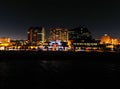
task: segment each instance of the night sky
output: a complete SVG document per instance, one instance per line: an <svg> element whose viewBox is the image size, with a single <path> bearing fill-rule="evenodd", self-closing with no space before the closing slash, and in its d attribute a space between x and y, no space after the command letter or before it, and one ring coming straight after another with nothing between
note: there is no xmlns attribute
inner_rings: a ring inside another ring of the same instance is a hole
<svg viewBox="0 0 120 89"><path fill-rule="evenodd" d="M41 27L41 26L45 27L46 30L48 34L49 32L49 28L54 27L73 28L79 27L79 26L83 25L87 27L91 32L92 33L94 38L99 38L104 34L106 33L110 35L111 37L116 38L120 38L120 7L119 2L110 2L112 1L107 2L99 0L94 1L88 0L80 0L80 2L78 1L73 0L69 1L65 0L64 1L60 0L56 1L49 0L51 1L45 0L41 0L37 1L33 0L20 1L16 0L17 1L13 1L9 0L11 1L0 1L0 37L9 37L12 39L27 39L27 31L29 27L33 26L37 26Z"/></svg>

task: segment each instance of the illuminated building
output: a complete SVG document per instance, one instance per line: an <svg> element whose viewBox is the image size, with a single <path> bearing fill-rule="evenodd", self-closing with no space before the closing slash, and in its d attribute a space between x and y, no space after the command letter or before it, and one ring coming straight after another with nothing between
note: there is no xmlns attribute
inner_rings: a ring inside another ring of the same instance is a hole
<svg viewBox="0 0 120 89"><path fill-rule="evenodd" d="M64 42L67 42L68 40L68 30L67 29L59 28L51 28L50 31L49 41L53 41L60 40Z"/></svg>
<svg viewBox="0 0 120 89"><path fill-rule="evenodd" d="M74 47L74 51L89 50L93 50L97 49L95 50L99 49L99 41L92 39L92 37L91 33L86 27L82 26L74 29L70 29L68 32L69 36L68 46L72 45L70 46L72 47L73 46Z"/></svg>
<svg viewBox="0 0 120 89"><path fill-rule="evenodd" d="M0 39L0 43L10 43L10 38L5 37L1 37Z"/></svg>
<svg viewBox="0 0 120 89"><path fill-rule="evenodd" d="M117 49L115 48L119 46L119 42L118 39L114 38L111 38L109 35L105 34L105 35L101 37L101 40L100 44L102 44L105 48L103 49L107 50L105 49L110 50L114 51L113 50L115 49Z"/></svg>
<svg viewBox="0 0 120 89"><path fill-rule="evenodd" d="M30 29L29 27L27 34L28 32L28 38L29 42L33 43L42 42L42 44L45 40L45 28L43 27L31 27Z"/></svg>
<svg viewBox="0 0 120 89"><path fill-rule="evenodd" d="M99 43L103 44L107 44L118 45L119 43L118 39L114 38L112 38L108 35L106 33L103 37L102 35L101 42Z"/></svg>
<svg viewBox="0 0 120 89"><path fill-rule="evenodd" d="M111 37L109 35L105 34L104 35L103 37L102 35L101 42L99 43L104 44L111 44Z"/></svg>
<svg viewBox="0 0 120 89"><path fill-rule="evenodd" d="M87 51L90 50L88 51L92 50L90 51L95 50L93 51L100 49L99 44L100 43L96 41L93 41L89 42L75 42L73 43L74 49L74 51L81 51L82 50Z"/></svg>
<svg viewBox="0 0 120 89"><path fill-rule="evenodd" d="M5 50L5 46L6 47L10 45L10 38L5 37L1 37L0 40L0 50Z"/></svg>
<svg viewBox="0 0 120 89"><path fill-rule="evenodd" d="M48 50L53 51L65 51L65 50L67 46L67 42L62 42L58 40L56 41L50 41L49 43Z"/></svg>
<svg viewBox="0 0 120 89"><path fill-rule="evenodd" d="M1 37L3 38L0 38L0 46L8 46L10 43L10 38L5 37Z"/></svg>

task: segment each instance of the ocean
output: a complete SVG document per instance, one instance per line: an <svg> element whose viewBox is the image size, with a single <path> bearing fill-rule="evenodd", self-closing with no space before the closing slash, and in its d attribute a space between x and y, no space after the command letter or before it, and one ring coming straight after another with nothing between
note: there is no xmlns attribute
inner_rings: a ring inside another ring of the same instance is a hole
<svg viewBox="0 0 120 89"><path fill-rule="evenodd" d="M60 55L63 53L49 53L49 55L45 54L39 53L39 55L35 53L25 52L20 52L17 54L14 53L14 52L10 54L5 52L4 51L0 57L6 59L1 59L0 64L0 89L20 89L25 88L30 89L28 88L35 89L90 89L107 88L107 89L112 87L115 89L119 87L119 82L116 82L120 80L120 65L119 56L118 59L114 58L113 56L108 59L105 58L108 54L104 54L106 56L102 57L103 53L98 56L99 57L91 55L95 55L98 53L81 53L80 55L72 53L67 54L70 56ZM111 55L115 55L111 53L108 53ZM73 55L75 56L71 56L71 54ZM103 58L105 59L101 59L99 58ZM30 56L25 56L28 55Z"/></svg>

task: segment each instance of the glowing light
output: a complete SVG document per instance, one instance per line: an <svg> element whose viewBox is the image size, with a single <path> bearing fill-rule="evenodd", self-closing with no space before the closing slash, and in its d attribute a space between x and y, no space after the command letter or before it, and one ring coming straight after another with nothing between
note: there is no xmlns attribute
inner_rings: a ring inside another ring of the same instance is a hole
<svg viewBox="0 0 120 89"><path fill-rule="evenodd" d="M107 44L118 45L119 44L118 39L112 38L106 34L101 38L101 42L99 43L103 44Z"/></svg>
<svg viewBox="0 0 120 89"><path fill-rule="evenodd" d="M111 42L111 37L106 34L101 38L101 42L99 43L104 44L110 44Z"/></svg>
<svg viewBox="0 0 120 89"><path fill-rule="evenodd" d="M10 44L6 43L2 43L4 44L0 44L0 46L8 46Z"/></svg>

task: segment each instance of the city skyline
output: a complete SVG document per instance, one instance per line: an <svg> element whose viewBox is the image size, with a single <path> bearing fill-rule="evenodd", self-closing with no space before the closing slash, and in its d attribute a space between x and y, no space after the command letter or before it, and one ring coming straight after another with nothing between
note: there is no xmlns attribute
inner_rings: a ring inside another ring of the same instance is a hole
<svg viewBox="0 0 120 89"><path fill-rule="evenodd" d="M76 31L77 28L79 31L81 28L86 28L90 33L91 34L92 39L96 39L97 40L97 39L99 40L102 39L103 36L109 36L110 38L112 38L112 39L117 39L120 40L119 38L116 38L109 35L109 34L106 33L102 35L101 37L97 38L94 37L94 35L91 33L91 31L89 31L89 29L86 26L82 25L78 27L75 27L75 28L69 28L69 29L68 28L63 28L63 27L57 27L56 28L54 27L49 29L49 32L47 32L48 34L46 34L46 30L45 27L30 27L27 29L27 31L26 31L27 34L25 36L27 37L23 39L17 39L17 38L14 38L14 39L11 38L7 36L2 36L2 37L0 37L0 38L10 38L11 40L29 40L34 38L30 38L28 36L29 33L31 33L31 35L44 34L44 39L45 41L50 40L51 37L52 35L53 37L56 36L54 34L51 34L51 30L56 30L55 32L57 33L57 29L59 31L61 30L62 31L63 30L63 31L70 32L72 30L72 31ZM39 31L40 30L41 31L42 29L44 29L44 32L41 32L40 33L38 32L38 33L36 33L36 31ZM39 37L37 39L41 39L41 37L40 38ZM64 35L64 32L61 34ZM33 31L32 34L31 31ZM35 32L34 31L35 31ZM53 32L54 33L54 32ZM35 33L35 34L34 34ZM67 34L67 33L66 33ZM53 39L52 40L53 40Z"/></svg>
<svg viewBox="0 0 120 89"><path fill-rule="evenodd" d="M26 29L25 32L22 33L22 36L24 36L23 38L21 36L16 34L16 36L14 37L13 36L10 37L6 35L4 35L0 37L8 37L11 38L12 40L27 40L29 38L27 37L28 34L27 34L27 31L30 27ZM115 36L115 34L113 36L110 35L111 33L109 32L109 34L108 33L105 33L103 32L103 34L99 35L98 37L97 34L93 33L90 31L92 35L92 36L94 39L101 39L102 36L106 34L108 34L110 37L112 37L112 38L117 38L117 39L120 39L119 36L118 37L117 36ZM59 27L51 27L51 28L47 28L47 31L46 31L46 27L44 27L45 28L45 31L47 33L45 36L48 39L50 35L50 29L54 28L53 29L57 29L58 28L59 29L60 28L60 29L67 29L70 30L71 29L77 28L77 27L74 27L74 28L65 28L65 27L61 27L59 26ZM31 26L31 27L43 27L43 26ZM85 26L86 27L85 25L79 25L78 27ZM18 35L18 38L17 38ZM23 34L24 33L24 35ZM88 28L89 29L89 28ZM99 34L99 33L98 33ZM96 36L96 37L95 37ZM13 38L12 37L13 37Z"/></svg>
<svg viewBox="0 0 120 89"><path fill-rule="evenodd" d="M120 26L119 27L120 21L120 16L119 18L120 13L120 9L119 2L111 2L113 1L106 2L100 1L102 2L97 1L93 1L81 0L81 2L75 1L68 1L70 2L64 1L58 1L50 0L52 1L41 0L40 2L33 0L35 1L1 1L0 6L1 15L0 16L0 37L2 37L6 36L11 38L12 39L27 39L27 29L32 26L35 27L35 26L42 27L40 26L45 27L47 34L49 34L49 29L52 28L62 27L70 29L78 27L82 25L84 25L90 30L94 37L95 38L99 38L103 36L103 35L107 33L109 35L114 38L120 38L120 30L119 32Z"/></svg>

